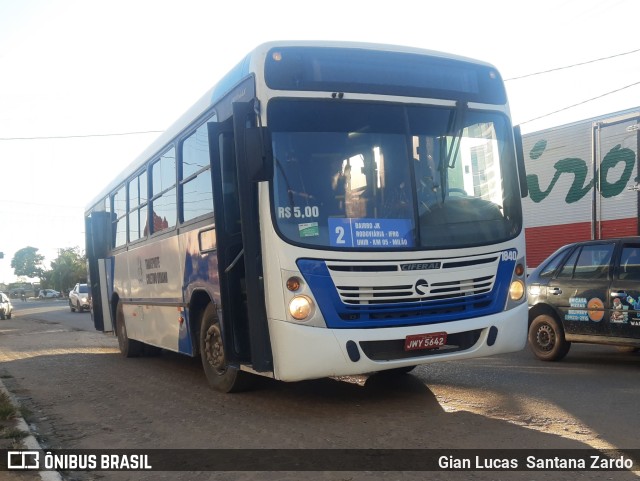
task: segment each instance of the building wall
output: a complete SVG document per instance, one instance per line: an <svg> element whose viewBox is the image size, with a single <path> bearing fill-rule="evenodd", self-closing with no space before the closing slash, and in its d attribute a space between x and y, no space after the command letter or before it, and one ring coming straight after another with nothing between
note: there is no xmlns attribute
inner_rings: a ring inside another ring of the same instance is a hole
<svg viewBox="0 0 640 481"><path fill-rule="evenodd" d="M570 242L594 238L607 238L638 234L638 210L639 194L636 187L640 181L637 156L640 130L637 129L640 116L640 109L636 109L558 127L524 135L523 141L529 196L524 199L524 208L527 243L527 263L529 268L535 267L556 249ZM593 126L600 122L599 135L594 133ZM593 155L594 141L596 146L595 169ZM618 123L611 123L613 119L628 119ZM629 119L631 113L638 115Z"/></svg>

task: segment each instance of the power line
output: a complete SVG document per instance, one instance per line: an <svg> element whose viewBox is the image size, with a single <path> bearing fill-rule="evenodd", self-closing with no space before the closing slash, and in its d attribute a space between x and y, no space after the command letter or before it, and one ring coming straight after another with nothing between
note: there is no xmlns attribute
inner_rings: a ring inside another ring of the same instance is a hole
<svg viewBox="0 0 640 481"><path fill-rule="evenodd" d="M162 133L162 130L150 130L146 131L136 131L117 133L76 135L60 136L45 136L23 137L0 137L0 141L27 140L40 140L63 139L81 138L104 137L123 136L156 133ZM504 81L516 80L530 77L593 63L635 53L640 51L640 49L634 49L634 50L587 61L537 72L523 75L506 79ZM528 123L583 104L639 84L640 81L626 86L560 109L549 113L520 123L523 124Z"/></svg>
<svg viewBox="0 0 640 481"><path fill-rule="evenodd" d="M37 140L60 139L85 138L98 137L105 137L120 136L133 135L155 133L160 133L165 132L160 130L151 130L147 131L137 131L117 133L99 134L74 135L62 136L47 136L25 137L0 137L0 141L27 140Z"/></svg>
<svg viewBox="0 0 640 481"><path fill-rule="evenodd" d="M638 81L620 88L610 91L595 97L590 98L585 100L554 111L520 123L520 125L524 124L547 117L552 115L569 109L589 102L606 96L626 89L632 87L636 85L640 85L640 81Z"/></svg>
<svg viewBox="0 0 640 481"><path fill-rule="evenodd" d="M572 68L578 66L584 65L614 58L638 52L640 51L640 49L636 49L634 50L609 56L591 60L566 66L551 69L510 78L503 80L505 81L516 80L538 75L544 74L556 71Z"/></svg>

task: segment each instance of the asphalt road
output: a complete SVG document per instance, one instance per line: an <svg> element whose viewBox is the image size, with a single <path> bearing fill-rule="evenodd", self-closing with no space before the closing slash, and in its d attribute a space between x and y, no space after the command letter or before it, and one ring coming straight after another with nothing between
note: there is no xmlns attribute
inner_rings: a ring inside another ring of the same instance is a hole
<svg viewBox="0 0 640 481"><path fill-rule="evenodd" d="M15 319L0 322L0 369L5 384L31 412L29 420L45 447L83 449L210 448L257 449L271 448L338 449L353 448L498 449L638 449L637 435L640 423L636 407L640 392L637 380L640 356L601 346L574 345L563 362L547 363L536 360L527 350L509 355L418 367L412 374L393 378L380 375L339 380L325 379L295 383L283 383L265 379L251 393L221 394L208 389L198 360L166 352L159 356L125 360L118 353L115 337L93 331L89 313L71 313L64 301L16 302ZM638 479L633 472L492 472L480 471L450 473L390 472L288 472L158 473L68 472L68 479L143 479L326 479L345 481L368 479Z"/></svg>

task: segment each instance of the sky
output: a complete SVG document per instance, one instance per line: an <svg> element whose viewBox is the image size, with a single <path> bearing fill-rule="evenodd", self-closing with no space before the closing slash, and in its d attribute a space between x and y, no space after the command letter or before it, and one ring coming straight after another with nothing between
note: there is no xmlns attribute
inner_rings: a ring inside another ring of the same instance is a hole
<svg viewBox="0 0 640 481"><path fill-rule="evenodd" d="M640 106L640 3L636 0L459 0L452 2L425 0L328 0L309 2L283 0L231 2L209 0L0 0L0 253L0 283L17 280L10 265L16 250L29 246L38 248L48 266L61 248L84 247L84 208L112 179L257 44L273 40L339 40L397 44L447 52L487 61L496 66L506 82L513 121L526 133Z"/></svg>

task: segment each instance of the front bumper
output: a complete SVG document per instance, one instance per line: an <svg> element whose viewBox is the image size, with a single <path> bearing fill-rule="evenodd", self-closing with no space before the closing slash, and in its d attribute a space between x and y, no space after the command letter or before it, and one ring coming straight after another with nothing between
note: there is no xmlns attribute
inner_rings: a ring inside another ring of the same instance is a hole
<svg viewBox="0 0 640 481"><path fill-rule="evenodd" d="M312 327L274 319L269 319L269 325L274 363L274 378L286 381L295 381L333 376L354 375L435 362L466 359L518 351L524 348L527 338L527 304L523 303L515 308L492 316L442 323L390 328L366 329L331 329ZM409 335L433 333L444 331L450 335L477 332L473 345L454 351L414 351L399 358L390 353L385 359L378 353L372 359L364 353L372 350L363 347L377 342L402 341ZM354 356L354 343L360 356ZM494 343L491 339L497 333Z"/></svg>

